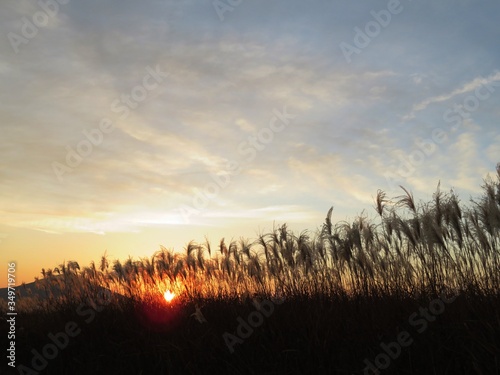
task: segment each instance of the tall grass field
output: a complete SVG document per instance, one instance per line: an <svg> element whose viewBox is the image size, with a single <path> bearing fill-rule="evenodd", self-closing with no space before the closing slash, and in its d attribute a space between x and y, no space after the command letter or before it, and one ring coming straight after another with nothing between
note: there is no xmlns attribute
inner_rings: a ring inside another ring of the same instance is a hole
<svg viewBox="0 0 500 375"><path fill-rule="evenodd" d="M317 231L294 233L283 224L255 239L221 240L217 243L190 241L181 253L163 247L146 259L109 260L106 255L85 267L73 260L43 269L40 278L31 286L19 286L16 344L16 368L6 366L1 373L10 374L352 374L500 374L500 172L498 178L484 180L480 195L465 203L455 193L436 190L430 202L418 203L409 190L402 188L400 197L389 197L382 191L377 191L372 218L362 215L348 221L332 223L332 209L327 211L325 221ZM0 326L3 333L9 329L7 319L1 319ZM7 301L2 299L2 317L6 317Z"/></svg>

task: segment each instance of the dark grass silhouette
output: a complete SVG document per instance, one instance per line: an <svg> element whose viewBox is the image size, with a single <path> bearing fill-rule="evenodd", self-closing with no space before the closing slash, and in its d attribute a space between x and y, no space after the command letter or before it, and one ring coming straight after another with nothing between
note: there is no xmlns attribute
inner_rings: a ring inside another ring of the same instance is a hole
<svg viewBox="0 0 500 375"><path fill-rule="evenodd" d="M48 295L24 300L18 319L16 345L17 363L33 369L34 348L39 354L50 341L48 333L64 332L67 322L74 322L80 330L54 358L47 361L40 374L194 374L217 373L240 374L349 374L376 373L367 368L368 363L382 364L381 374L500 374L500 273L499 268L500 172L498 178L483 181L483 194L464 206L454 192L444 193L437 189L431 202L417 203L410 192L403 188L403 195L391 200L380 190L375 199L376 219L360 216L351 222L331 223L332 208L317 233L294 234L283 225L251 242L245 239L227 242L223 238L215 248L207 241L201 244L190 241L181 255L163 247L150 258L109 262L105 255L99 264L81 268L75 261L45 271L36 285ZM383 350L402 333L408 333L412 343L390 353ZM237 328L256 310L262 318L246 328ZM161 297L165 290L174 291L178 296L170 305ZM271 312L257 308L266 301L275 301ZM227 345L224 333L232 334L237 341ZM54 284L62 291L60 295L50 294ZM449 301L440 305L435 301L447 297ZM390 360L384 362L380 352Z"/></svg>

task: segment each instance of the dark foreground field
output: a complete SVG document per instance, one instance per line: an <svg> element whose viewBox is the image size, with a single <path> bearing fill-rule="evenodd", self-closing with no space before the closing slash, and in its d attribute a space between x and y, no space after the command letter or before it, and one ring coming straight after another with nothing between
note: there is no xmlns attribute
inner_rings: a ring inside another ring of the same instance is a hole
<svg viewBox="0 0 500 375"><path fill-rule="evenodd" d="M7 374L283 374L376 374L367 368L369 362L384 368L380 373L395 374L500 374L500 295L478 299L463 293L458 295L422 296L417 300L390 298L360 298L355 300L314 298L246 301L199 301L198 307L206 321L195 316L196 307L193 303L164 305L154 307L126 305L119 309L103 301L92 306L68 306L66 310L51 314L37 313L20 315L17 319L16 358L17 371L7 370ZM8 325L2 319L1 329L4 333Z"/></svg>

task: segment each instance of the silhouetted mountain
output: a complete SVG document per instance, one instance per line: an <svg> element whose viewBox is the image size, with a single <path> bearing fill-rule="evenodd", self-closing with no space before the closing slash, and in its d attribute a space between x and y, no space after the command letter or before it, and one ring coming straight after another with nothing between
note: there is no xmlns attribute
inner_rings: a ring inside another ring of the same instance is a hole
<svg viewBox="0 0 500 375"><path fill-rule="evenodd" d="M60 297L64 292L61 288L60 284L56 282L52 283L47 283L46 280L39 280L27 284L19 285L15 287L16 295L16 299L24 298L27 297L43 299L47 298L50 296L56 297ZM0 291L0 298L6 300L8 296L8 288L2 288ZM103 287L98 287L97 292L104 290L109 290ZM55 276L54 279L55 280L60 277L62 278L64 276Z"/></svg>
<svg viewBox="0 0 500 375"><path fill-rule="evenodd" d="M16 294L16 298L31 297L47 298L51 291L54 296L60 296L61 292L60 288L58 284L51 285L50 287L46 287L44 282L38 280L27 284L19 285L15 287ZM0 291L0 298L7 299L8 295L8 288L2 288Z"/></svg>

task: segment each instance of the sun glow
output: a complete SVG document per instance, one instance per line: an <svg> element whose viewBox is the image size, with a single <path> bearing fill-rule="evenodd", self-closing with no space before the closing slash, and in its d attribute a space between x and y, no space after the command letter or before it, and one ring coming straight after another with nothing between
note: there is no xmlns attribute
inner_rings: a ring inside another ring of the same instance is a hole
<svg viewBox="0 0 500 375"><path fill-rule="evenodd" d="M168 290L164 293L164 297L167 302L171 302L175 296L175 294Z"/></svg>

